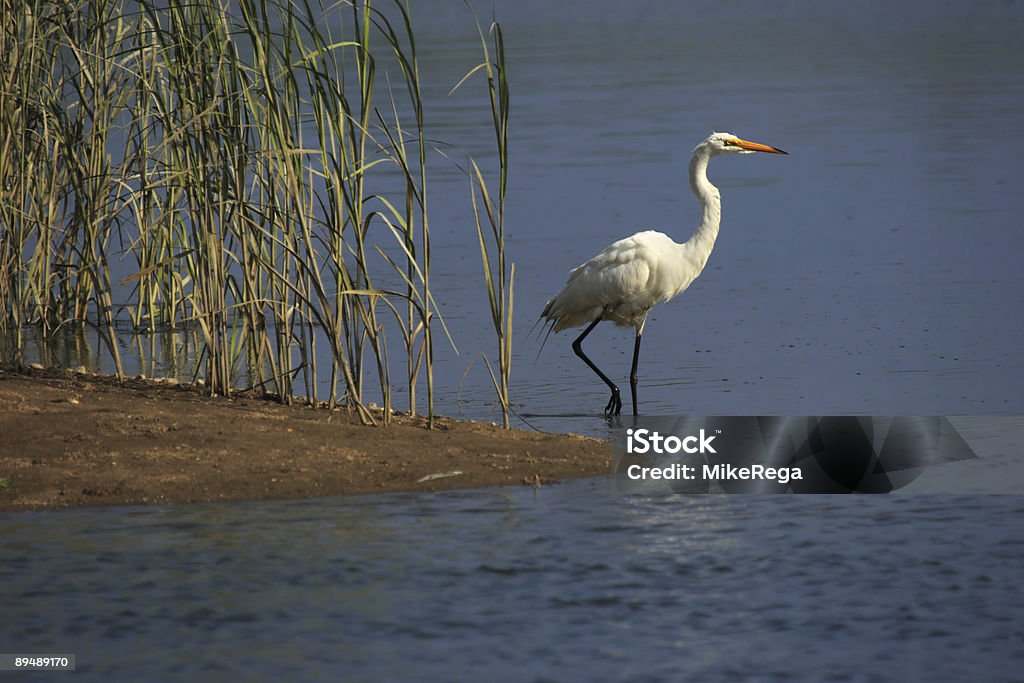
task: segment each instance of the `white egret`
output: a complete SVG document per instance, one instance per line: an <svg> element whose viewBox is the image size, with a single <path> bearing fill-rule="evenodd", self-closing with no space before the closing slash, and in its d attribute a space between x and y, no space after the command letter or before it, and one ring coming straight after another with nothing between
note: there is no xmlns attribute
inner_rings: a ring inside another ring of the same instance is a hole
<svg viewBox="0 0 1024 683"><path fill-rule="evenodd" d="M709 160L718 154L763 152L782 154L786 152L770 146L741 139L733 134L716 132L695 147L689 166L689 177L691 189L702 205L701 219L695 232L685 243L679 244L660 231L643 231L613 243L587 262L572 270L565 287L548 301L541 317L551 323L553 331L588 325L572 344L573 351L611 389L611 397L605 409L605 415L620 415L622 403L619 389L582 350L582 342L600 321L609 320L621 326L633 326L636 332L630 378L633 412L637 416L637 369L641 338L649 311L658 303L670 300L685 290L703 270L715 243L719 230L721 214L720 191L708 180L706 172Z"/></svg>

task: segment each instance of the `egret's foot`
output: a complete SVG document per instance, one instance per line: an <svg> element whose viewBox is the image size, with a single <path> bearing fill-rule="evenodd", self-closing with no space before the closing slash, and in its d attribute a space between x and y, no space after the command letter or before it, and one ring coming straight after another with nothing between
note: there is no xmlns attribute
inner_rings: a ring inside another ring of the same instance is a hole
<svg viewBox="0 0 1024 683"><path fill-rule="evenodd" d="M608 417L621 415L622 403L619 390L614 388L608 403L604 410L604 415Z"/></svg>

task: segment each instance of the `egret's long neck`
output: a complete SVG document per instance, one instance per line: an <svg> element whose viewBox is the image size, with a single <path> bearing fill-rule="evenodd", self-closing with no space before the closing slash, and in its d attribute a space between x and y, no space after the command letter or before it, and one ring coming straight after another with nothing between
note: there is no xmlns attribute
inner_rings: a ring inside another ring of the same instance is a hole
<svg viewBox="0 0 1024 683"><path fill-rule="evenodd" d="M719 190L708 180L706 172L710 155L704 149L699 149L694 153L689 166L689 179L692 190L702 205L702 214L700 222L692 237L687 241L686 246L696 251L702 257L702 261L706 261L711 252L718 235L721 217L721 202Z"/></svg>

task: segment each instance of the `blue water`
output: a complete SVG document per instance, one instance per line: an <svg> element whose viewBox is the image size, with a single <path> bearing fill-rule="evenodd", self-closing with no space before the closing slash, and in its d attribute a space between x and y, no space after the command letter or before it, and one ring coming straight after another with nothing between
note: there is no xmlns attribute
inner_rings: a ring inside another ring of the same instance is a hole
<svg viewBox="0 0 1024 683"><path fill-rule="evenodd" d="M713 129L726 130L790 151L787 157L760 155L715 159L708 174L723 191L722 232L705 272L678 300L655 309L645 332L640 371L641 410L648 414L987 414L1024 412L1024 316L1021 312L1024 195L1017 191L1024 148L1024 8L1018 3L642 3L498 3L497 15L505 24L513 88L509 217L512 257L518 264L516 358L513 400L543 426L587 431L587 420L543 417L578 411L599 412L607 400L605 388L569 350L570 332L554 336L537 359L538 342L525 335L547 297L561 287L568 271L614 240L642 229L659 228L681 241L689 236L700 212L684 178L690 150ZM632 332L601 326L586 341L591 357L624 387L629 370ZM488 348L466 290L461 271L457 282L434 280L455 301L456 335L468 349ZM473 241L460 239L455 222L442 250L447 263L473 263ZM486 376L463 383L463 412L488 401ZM436 73L441 76L458 53L447 42ZM458 19L445 13L440 32L457 33ZM424 11L427 31L436 30L432 15ZM462 373L466 359L450 361Z"/></svg>
<svg viewBox="0 0 1024 683"><path fill-rule="evenodd" d="M685 240L699 215L684 176L690 149L715 128L789 150L790 156L716 159L709 173L724 195L722 234L704 274L678 301L656 309L645 332L640 384L641 410L651 414L1024 414L1024 339L1020 164L1024 151L1024 6L1020 3L550 3L494 2L508 44L512 98L509 248L517 267L513 402L539 428L604 434L605 389L571 353L567 334L553 336L541 354L529 327L570 269L619 237L653 226ZM75 652L80 680L245 680L444 681L691 680L1024 681L1023 502L1018 496L797 497L625 497L606 479L557 486L301 501L10 514L0 518L0 650ZM461 354L437 346L438 411L475 418L494 417L494 393L478 355L494 353L464 178L438 164L431 199L435 293ZM485 158L489 145L483 90L445 93L479 58L474 28L461 2L414 3L433 134ZM602 326L588 340L588 352L615 380L626 382L631 333Z"/></svg>
<svg viewBox="0 0 1024 683"><path fill-rule="evenodd" d="M1019 577L1024 558L1023 501L1020 496L623 496L609 479L597 479L550 487L478 490L275 502L122 508L8 515L0 521L4 617L0 624L3 651L76 653L76 680L596 681L601 680L1011 681L1024 679L1024 596Z"/></svg>

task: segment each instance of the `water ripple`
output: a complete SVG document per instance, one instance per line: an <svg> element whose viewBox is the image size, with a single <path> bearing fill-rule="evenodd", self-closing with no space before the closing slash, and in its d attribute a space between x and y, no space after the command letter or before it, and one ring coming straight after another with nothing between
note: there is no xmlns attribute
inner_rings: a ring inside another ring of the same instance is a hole
<svg viewBox="0 0 1024 683"><path fill-rule="evenodd" d="M318 679L326 671L345 671L349 680L445 680L452 666L483 681L683 677L728 682L738 672L758 671L765 680L826 669L836 681L904 678L911 669L919 679L1011 679L1024 663L1019 647L1024 599L1017 577L1024 555L1018 496L823 497L819 496L620 496L605 479L551 487L221 505L176 506L7 515L2 526L6 615L0 637L17 650L76 651L80 676L91 678ZM217 665L217 653L232 656L230 665Z"/></svg>

